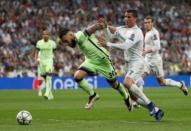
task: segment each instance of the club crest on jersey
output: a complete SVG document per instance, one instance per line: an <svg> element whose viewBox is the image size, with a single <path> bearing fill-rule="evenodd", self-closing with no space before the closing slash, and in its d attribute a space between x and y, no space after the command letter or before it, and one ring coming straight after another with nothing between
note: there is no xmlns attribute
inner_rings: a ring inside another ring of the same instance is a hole
<svg viewBox="0 0 191 131"><path fill-rule="evenodd" d="M156 40L157 40L157 36L158 35L154 34L153 39Z"/></svg>
<svg viewBox="0 0 191 131"><path fill-rule="evenodd" d="M135 35L136 34L131 34L130 38L128 38L132 41L134 41Z"/></svg>

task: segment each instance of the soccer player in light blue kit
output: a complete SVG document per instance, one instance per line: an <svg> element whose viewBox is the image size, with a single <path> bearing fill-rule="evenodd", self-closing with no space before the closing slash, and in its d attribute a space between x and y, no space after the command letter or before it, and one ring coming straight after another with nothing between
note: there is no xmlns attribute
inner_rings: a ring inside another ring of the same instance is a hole
<svg viewBox="0 0 191 131"><path fill-rule="evenodd" d="M56 43L52 40L50 38L50 32L46 30L44 30L42 35L43 37L43 39L39 40L36 45L37 50L36 53L36 59L38 64L39 62L40 74L45 80L45 82L46 90L44 96L46 99L50 100L54 98L51 90L52 88L52 82L51 77L53 73L54 68L53 64L54 52L56 48ZM40 91L42 90L40 89L39 89Z"/></svg>
<svg viewBox="0 0 191 131"><path fill-rule="evenodd" d="M79 31L75 33L68 29L62 29L59 33L59 38L63 44L68 45L74 48L77 44L85 56L85 61L80 65L79 69L75 72L74 77L75 81L78 83L79 87L85 91L89 96L89 99L86 105L85 104L85 109L90 109L93 105L95 101L99 99L99 96L88 83L84 78L88 75L93 75L102 74L114 89L116 89L123 97L126 105L129 109L131 102L128 96L128 94L123 85L119 83L120 82L116 80L116 73L111 61L109 53L105 48L101 47L99 42L96 37L93 33L97 30L101 29L99 25L100 24L96 24L92 26L83 31Z"/></svg>

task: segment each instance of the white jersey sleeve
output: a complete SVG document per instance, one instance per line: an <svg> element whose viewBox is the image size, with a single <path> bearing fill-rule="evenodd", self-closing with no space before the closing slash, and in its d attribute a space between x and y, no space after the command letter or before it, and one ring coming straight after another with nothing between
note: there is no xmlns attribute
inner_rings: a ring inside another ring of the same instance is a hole
<svg viewBox="0 0 191 131"><path fill-rule="evenodd" d="M118 43L114 43L108 42L108 46L113 47L114 47L124 50L128 50L130 48L142 39L142 35L136 32L134 32L134 33L130 35L131 36L124 41L125 42Z"/></svg>
<svg viewBox="0 0 191 131"><path fill-rule="evenodd" d="M103 29L103 31L104 35L107 40L111 40L115 38L115 32L113 35L110 31L109 28L107 28Z"/></svg>

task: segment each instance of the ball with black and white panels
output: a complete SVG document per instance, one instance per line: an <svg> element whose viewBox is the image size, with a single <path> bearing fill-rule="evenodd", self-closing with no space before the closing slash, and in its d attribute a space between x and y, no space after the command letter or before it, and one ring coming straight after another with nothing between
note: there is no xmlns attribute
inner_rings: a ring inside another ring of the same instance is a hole
<svg viewBox="0 0 191 131"><path fill-rule="evenodd" d="M32 120L32 116L30 112L25 110L23 110L19 112L18 113L16 117L17 123L21 125L27 125L31 124Z"/></svg>

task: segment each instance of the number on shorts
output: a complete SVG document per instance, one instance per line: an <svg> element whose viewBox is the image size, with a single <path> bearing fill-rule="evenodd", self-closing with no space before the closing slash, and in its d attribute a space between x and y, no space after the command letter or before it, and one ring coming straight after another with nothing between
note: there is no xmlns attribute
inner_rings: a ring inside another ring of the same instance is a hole
<svg viewBox="0 0 191 131"><path fill-rule="evenodd" d="M109 77L112 78L115 76L115 71L113 71L109 73Z"/></svg>

